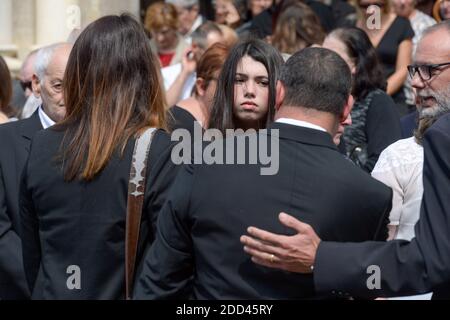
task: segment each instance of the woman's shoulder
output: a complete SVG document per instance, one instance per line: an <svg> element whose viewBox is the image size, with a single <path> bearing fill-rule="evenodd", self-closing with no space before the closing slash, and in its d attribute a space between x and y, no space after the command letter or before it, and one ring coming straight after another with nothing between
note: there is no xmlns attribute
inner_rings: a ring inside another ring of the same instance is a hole
<svg viewBox="0 0 450 320"><path fill-rule="evenodd" d="M414 37L414 31L411 24L410 20L406 18L397 15L392 25L392 29L393 28L402 36L403 40L406 39L410 39Z"/></svg>
<svg viewBox="0 0 450 320"><path fill-rule="evenodd" d="M383 90L379 89L375 89L370 92L369 93L366 97L366 99L370 98L371 104L371 106L379 106L383 108L395 106L395 103L391 96L390 96Z"/></svg>

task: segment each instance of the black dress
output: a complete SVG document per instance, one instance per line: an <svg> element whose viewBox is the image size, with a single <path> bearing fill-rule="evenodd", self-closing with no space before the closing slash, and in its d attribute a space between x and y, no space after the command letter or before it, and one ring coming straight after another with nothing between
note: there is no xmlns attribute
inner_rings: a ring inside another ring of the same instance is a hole
<svg viewBox="0 0 450 320"><path fill-rule="evenodd" d="M347 156L364 170L368 172L372 171L382 151L387 147L401 138L401 128L398 114L395 109L395 104L391 98L382 90L377 89L372 91L361 101L356 101L351 112L352 124L346 128L343 137L345 144Z"/></svg>
<svg viewBox="0 0 450 320"><path fill-rule="evenodd" d="M376 51L381 62L384 68L384 73L387 80L395 71L396 69L397 56L400 43L407 39L411 39L415 36L410 21L405 18L397 16L390 26L377 46ZM405 104L405 98L402 88L392 96L397 105L401 104ZM400 114L404 114L406 110L401 107L400 110Z"/></svg>

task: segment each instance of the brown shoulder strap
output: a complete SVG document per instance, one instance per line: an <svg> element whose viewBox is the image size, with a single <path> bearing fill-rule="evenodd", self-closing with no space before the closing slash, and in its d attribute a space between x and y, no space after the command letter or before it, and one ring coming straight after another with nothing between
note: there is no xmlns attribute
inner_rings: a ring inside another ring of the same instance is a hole
<svg viewBox="0 0 450 320"><path fill-rule="evenodd" d="M127 214L126 221L125 257L125 271L126 299L131 300L134 278L135 266L139 235L146 181L147 161L154 133L157 129L151 128L144 132L136 141L132 161L128 190Z"/></svg>

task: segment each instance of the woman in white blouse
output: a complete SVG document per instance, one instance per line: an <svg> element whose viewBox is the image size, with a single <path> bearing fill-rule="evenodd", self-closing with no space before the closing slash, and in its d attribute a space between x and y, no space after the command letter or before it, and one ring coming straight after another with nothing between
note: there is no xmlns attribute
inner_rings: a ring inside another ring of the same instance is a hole
<svg viewBox="0 0 450 320"><path fill-rule="evenodd" d="M423 185L422 176L424 157L422 143L423 137L427 129L439 118L438 114L422 117L419 122L419 126L415 133L414 137L397 141L382 152L376 165L372 173L373 177L392 188L393 192L392 207L390 214L389 235L388 240L398 239L410 241L415 235L414 227L419 218L423 192ZM413 296L393 299L424 300L430 300L432 294L427 294L423 295Z"/></svg>

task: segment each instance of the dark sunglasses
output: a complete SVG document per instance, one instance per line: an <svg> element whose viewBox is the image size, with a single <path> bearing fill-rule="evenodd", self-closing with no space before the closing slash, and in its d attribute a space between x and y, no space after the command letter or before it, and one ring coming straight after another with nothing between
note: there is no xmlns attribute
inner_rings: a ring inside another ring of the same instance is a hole
<svg viewBox="0 0 450 320"><path fill-rule="evenodd" d="M439 69L441 67L445 66L450 65L450 62L445 62L447 63L433 64L409 65L407 68L411 79L416 75L414 74L418 73L420 78L425 81L430 80L433 76L434 71Z"/></svg>
<svg viewBox="0 0 450 320"><path fill-rule="evenodd" d="M28 89L32 91L32 82L30 81L25 82L21 81L20 80L21 89L22 87L23 91L26 91Z"/></svg>

